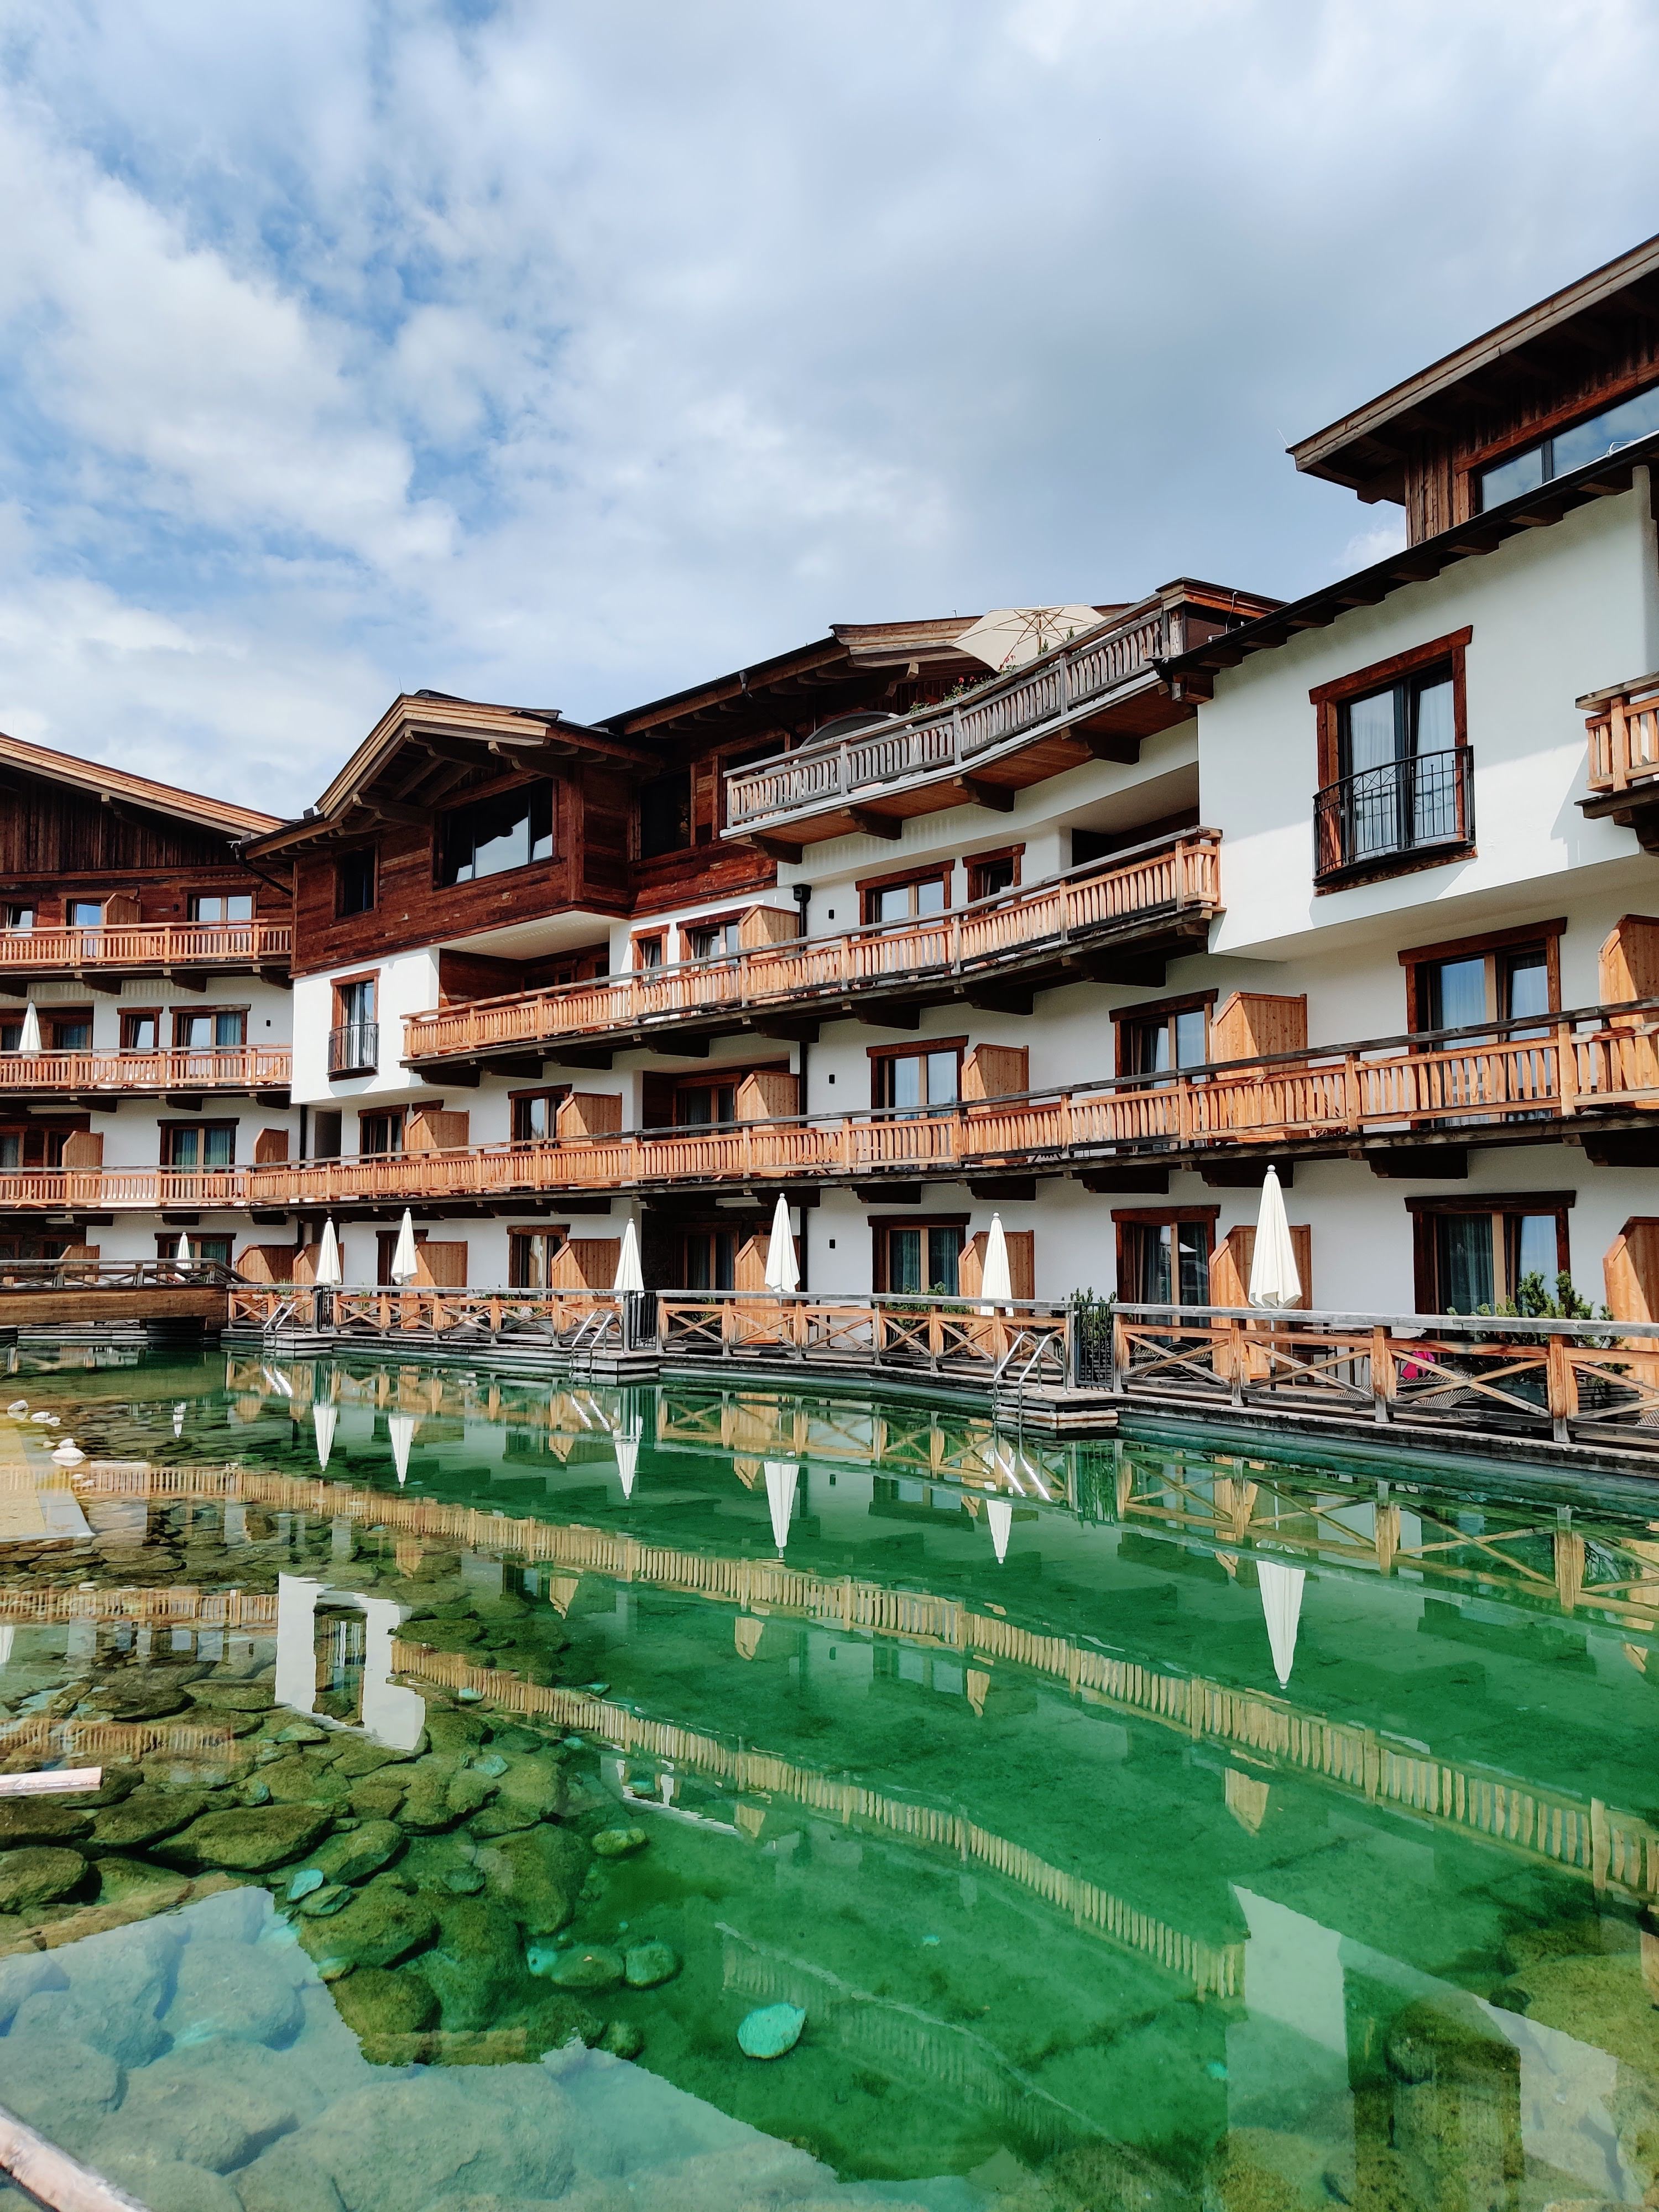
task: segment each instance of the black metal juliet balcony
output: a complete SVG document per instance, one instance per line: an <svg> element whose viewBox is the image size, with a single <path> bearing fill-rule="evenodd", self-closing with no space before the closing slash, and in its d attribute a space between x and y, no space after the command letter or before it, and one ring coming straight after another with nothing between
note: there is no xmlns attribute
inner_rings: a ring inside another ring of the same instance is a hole
<svg viewBox="0 0 1659 2212"><path fill-rule="evenodd" d="M331 1029L329 1038L328 1070L331 1078L373 1073L378 1071L379 1023L371 1021L346 1024Z"/></svg>
<svg viewBox="0 0 1659 2212"><path fill-rule="evenodd" d="M1472 843L1474 836L1472 754L1467 746L1397 758L1344 777L1318 791L1315 800L1316 882L1326 885L1388 871L1392 864L1417 855L1452 854Z"/></svg>

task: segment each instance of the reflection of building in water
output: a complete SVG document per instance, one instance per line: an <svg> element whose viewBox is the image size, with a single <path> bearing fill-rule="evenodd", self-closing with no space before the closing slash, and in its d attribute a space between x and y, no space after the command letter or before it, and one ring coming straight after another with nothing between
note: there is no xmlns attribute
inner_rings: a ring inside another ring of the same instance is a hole
<svg viewBox="0 0 1659 2212"><path fill-rule="evenodd" d="M350 1591L331 1590L317 1580L284 1574L279 1577L275 1693L277 1703L309 1717L360 1725L369 1737L392 1748L410 1750L418 1742L425 1721L425 1701L415 1692L392 1680L394 1634L405 1610L392 1601Z"/></svg>

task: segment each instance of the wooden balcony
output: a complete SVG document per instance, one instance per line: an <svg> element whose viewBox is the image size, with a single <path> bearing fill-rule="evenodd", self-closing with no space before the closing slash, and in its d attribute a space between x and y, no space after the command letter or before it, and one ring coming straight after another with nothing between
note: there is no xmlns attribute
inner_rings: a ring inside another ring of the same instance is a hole
<svg viewBox="0 0 1659 2212"><path fill-rule="evenodd" d="M1586 695L1575 703L1587 713L1589 796L1579 803L1587 817L1607 817L1634 830L1644 850L1659 853L1659 673L1602 692Z"/></svg>
<svg viewBox="0 0 1659 2212"><path fill-rule="evenodd" d="M870 1112L504 1146L223 1169L73 1168L0 1173L0 1211L241 1209L360 1212L437 1202L459 1212L508 1210L535 1196L683 1188L738 1190L1076 1173L1109 1189L1114 1176L1194 1165L1218 1182L1257 1180L1267 1161L1361 1152L1384 1173L1389 1154L1418 1155L1437 1147L1442 1175L1462 1173L1452 1156L1472 1148L1577 1139L1591 1158L1622 1158L1619 1145L1659 1148L1659 998L1464 1031L1436 1032L1218 1063L1171 1075L1115 1078L921 1113Z"/></svg>
<svg viewBox="0 0 1659 2212"><path fill-rule="evenodd" d="M734 954L477 1002L405 1019L404 1058L422 1073L575 1044L587 1062L667 1037L704 1038L784 1018L792 1034L811 1033L819 1021L872 1006L913 1009L952 999L1029 1012L1032 990L1086 977L1144 982L1161 980L1161 961L1180 951L1200 949L1221 904L1219 832L1200 829L1157 841L1012 893L1006 892L935 916L873 926L836 935L757 945Z"/></svg>
<svg viewBox="0 0 1659 2212"><path fill-rule="evenodd" d="M210 972L253 971L286 982L292 950L292 925L256 921L196 925L107 924L102 927L0 932L0 980L63 975L82 976L96 988L114 992L125 976L155 975L199 989Z"/></svg>
<svg viewBox="0 0 1659 2212"><path fill-rule="evenodd" d="M142 1052L0 1052L0 1094L105 1102L125 1096L190 1097L250 1094L271 1105L287 1104L291 1077L291 1053L288 1048L247 1047L234 1048Z"/></svg>
<svg viewBox="0 0 1659 2212"><path fill-rule="evenodd" d="M1006 811L1017 791L1095 757L1133 763L1144 738L1189 717L1192 707L1172 699L1157 664L1269 609L1274 604L1182 581L1106 620L1085 636L943 705L921 709L727 775L725 837L750 840L780 859L797 859L803 845L855 832L898 838L904 818L971 803Z"/></svg>

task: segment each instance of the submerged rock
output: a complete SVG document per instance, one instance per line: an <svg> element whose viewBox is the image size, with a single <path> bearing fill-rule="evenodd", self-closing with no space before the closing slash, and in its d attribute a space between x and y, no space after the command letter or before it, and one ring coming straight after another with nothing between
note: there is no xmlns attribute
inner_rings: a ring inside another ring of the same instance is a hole
<svg viewBox="0 0 1659 2212"><path fill-rule="evenodd" d="M335 1834L312 1854L310 1863L320 1871L327 1881L356 1885L390 1863L404 1848L404 1839L401 1830L391 1821L369 1820L349 1832Z"/></svg>
<svg viewBox="0 0 1659 2212"><path fill-rule="evenodd" d="M644 2048L645 2038L642 2031L635 2022L617 2020L608 2025L599 2047L614 2057L628 2060L637 2058Z"/></svg>
<svg viewBox="0 0 1659 2212"><path fill-rule="evenodd" d="M91 1840L94 1847L119 1852L141 1849L179 1830L206 1810L210 1801L204 1791L173 1790L147 1784L138 1787L119 1802L100 1809L91 1821Z"/></svg>
<svg viewBox="0 0 1659 2212"><path fill-rule="evenodd" d="M422 1956L421 1972L437 1995L446 2030L479 2030L490 2025L520 1996L523 1964L518 1925L501 1905L486 1899L444 1896L436 1901L441 1931L437 1943Z"/></svg>
<svg viewBox="0 0 1659 2212"><path fill-rule="evenodd" d="M592 1847L595 1855L601 1859L614 1859L630 1855L644 1847L648 1839L645 1831L639 1826L604 1830L592 1838Z"/></svg>
<svg viewBox="0 0 1659 2212"><path fill-rule="evenodd" d="M574 1831L541 1825L500 1838L478 1856L507 1909L532 1936L556 1935L574 1917L589 1865L588 1847Z"/></svg>
<svg viewBox="0 0 1659 2212"><path fill-rule="evenodd" d="M738 2045L747 2057L769 2060L781 2057L794 2048L803 2032L807 2016L804 2009L782 2002L751 2010L738 2026Z"/></svg>
<svg viewBox="0 0 1659 2212"><path fill-rule="evenodd" d="M621 1954L606 1947L559 1946L532 1943L526 1954L530 1972L562 1989L587 1995L617 1987L624 1978L624 1963Z"/></svg>
<svg viewBox="0 0 1659 2212"><path fill-rule="evenodd" d="M177 2042L200 2043L213 2038L255 2044L284 2045L299 2031L303 2016L292 1955L268 1945L252 1945L221 1939L198 1937L184 1948L178 1963L173 1995L163 2021Z"/></svg>
<svg viewBox="0 0 1659 2212"><path fill-rule="evenodd" d="M347 2212L412 2212L464 2185L466 2191L533 2203L562 2197L574 2173L570 2141L577 2128L568 2098L544 2069L532 2064L468 2069L463 2078L441 2068L415 2080L388 2080L345 2095L295 2139L295 2144L330 2173Z"/></svg>
<svg viewBox="0 0 1659 2212"><path fill-rule="evenodd" d="M430 1982L418 1970L364 1966L335 1986L332 1997L343 2020L362 2039L413 2033L434 2026L439 2015L439 2001Z"/></svg>
<svg viewBox="0 0 1659 2212"><path fill-rule="evenodd" d="M243 2164L311 2115L317 2105L282 2059L252 2044L217 2041L179 2048L132 2075L119 2113L102 2128L93 2146L94 2163L125 2163L137 2155L161 2156L222 2172Z"/></svg>
<svg viewBox="0 0 1659 2212"><path fill-rule="evenodd" d="M27 1913L71 1897L88 1878L88 1863L79 1852L68 1849L41 1846L27 1846L9 1850L0 1857L0 1913Z"/></svg>
<svg viewBox="0 0 1659 2212"><path fill-rule="evenodd" d="M629 1988L649 1989L667 1982L678 1972L681 1962L678 1956L668 1944L655 1940L630 1948L624 1955L624 1977Z"/></svg>
<svg viewBox="0 0 1659 2212"><path fill-rule="evenodd" d="M326 1917L343 1909L352 1896L352 1890L343 1884L325 1884L306 1895L296 1908L301 1915L308 1918Z"/></svg>
<svg viewBox="0 0 1659 2212"><path fill-rule="evenodd" d="M162 1856L186 1865L217 1867L240 1872L261 1873L301 1855L321 1839L332 1825L329 1811L307 1804L274 1804L265 1807L231 1808L204 1815L164 1844Z"/></svg>
<svg viewBox="0 0 1659 2212"><path fill-rule="evenodd" d="M115 2058L81 2039L43 2028L8 2036L3 2046L3 2104L17 2117L70 2150L83 2149L94 2131L121 2098L124 2076Z"/></svg>
<svg viewBox="0 0 1659 2212"><path fill-rule="evenodd" d="M91 1810L53 1798L23 1798L0 1800L0 1851L26 1845L67 1842L86 1838L93 1832L95 1815Z"/></svg>
<svg viewBox="0 0 1659 2212"><path fill-rule="evenodd" d="M427 1905L391 1884L376 1881L354 1893L343 1910L319 1922L307 1921L299 1929L301 1946L319 1965L325 1958L349 1962L356 1966L389 1966L430 1942L439 1931L439 1922Z"/></svg>

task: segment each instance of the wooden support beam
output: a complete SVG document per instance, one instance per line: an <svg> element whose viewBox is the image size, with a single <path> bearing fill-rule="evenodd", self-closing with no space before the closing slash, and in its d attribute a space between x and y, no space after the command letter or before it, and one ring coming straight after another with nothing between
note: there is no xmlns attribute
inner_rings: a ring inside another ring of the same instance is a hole
<svg viewBox="0 0 1659 2212"><path fill-rule="evenodd" d="M1385 1180L1466 1180L1468 1170L1468 1155L1465 1146L1404 1145L1395 1147L1366 1148L1363 1154L1374 1176Z"/></svg>
<svg viewBox="0 0 1659 2212"><path fill-rule="evenodd" d="M1033 1176L1011 1176L969 1179L967 1186L972 1198L984 1201L1023 1202L1035 1200L1036 1194L1036 1178Z"/></svg>
<svg viewBox="0 0 1659 2212"><path fill-rule="evenodd" d="M854 1183L854 1194L861 1202L918 1205L921 1202L922 1186L918 1182Z"/></svg>
<svg viewBox="0 0 1659 2212"><path fill-rule="evenodd" d="M878 813L866 807L851 806L847 811L856 829L862 833L888 842L896 842L902 839L903 833L903 823L902 819Z"/></svg>
<svg viewBox="0 0 1659 2212"><path fill-rule="evenodd" d="M1011 984L999 988L987 986L971 989L965 994L967 1004L976 1010L1030 1017L1033 1011L1034 992L1032 987Z"/></svg>
<svg viewBox="0 0 1659 2212"><path fill-rule="evenodd" d="M885 1005L878 1002L871 1006L854 1006L852 1010L854 1018L865 1025L914 1032L919 1026L920 1006L909 1002Z"/></svg>
<svg viewBox="0 0 1659 2212"><path fill-rule="evenodd" d="M659 1056L705 1059L708 1056L710 1040L708 1035L700 1036L652 1037L646 1048Z"/></svg>
<svg viewBox="0 0 1659 2212"><path fill-rule="evenodd" d="M1167 1194L1169 1185L1169 1171L1165 1168L1127 1164L1108 1165L1076 1171L1075 1179L1085 1191L1097 1194Z"/></svg>
<svg viewBox="0 0 1659 2212"><path fill-rule="evenodd" d="M1016 794L1012 790L988 784L983 779L964 775L951 779L949 787L961 792L971 803L990 811L1006 813L1012 811Z"/></svg>
<svg viewBox="0 0 1659 2212"><path fill-rule="evenodd" d="M1079 724L1073 733L1079 736L1094 760L1124 764L1135 764L1139 761L1143 740L1139 734L1103 727L1091 728ZM1208 699L1212 694L1212 684L1204 690L1190 692L1189 696ZM1189 687L1194 680L1190 677L1183 677L1182 683Z"/></svg>
<svg viewBox="0 0 1659 2212"><path fill-rule="evenodd" d="M170 989L185 990L198 994L205 993L208 979L205 974L182 969L176 966L168 966L163 969L163 979Z"/></svg>
<svg viewBox="0 0 1659 2212"><path fill-rule="evenodd" d="M1280 1183L1285 1189L1293 1186L1295 1168L1290 1160L1232 1159L1203 1163L1200 1170L1206 1187L1216 1188L1257 1188L1262 1184L1269 1164L1278 1168Z"/></svg>
<svg viewBox="0 0 1659 2212"><path fill-rule="evenodd" d="M792 865L799 864L805 848L800 842L770 834L755 834L745 841L766 857L776 861Z"/></svg>
<svg viewBox="0 0 1659 2212"><path fill-rule="evenodd" d="M1084 978L1097 982L1124 987L1161 987L1165 981L1166 962L1162 956L1127 951L1117 953L1103 950L1075 956L1067 964L1074 967Z"/></svg>

